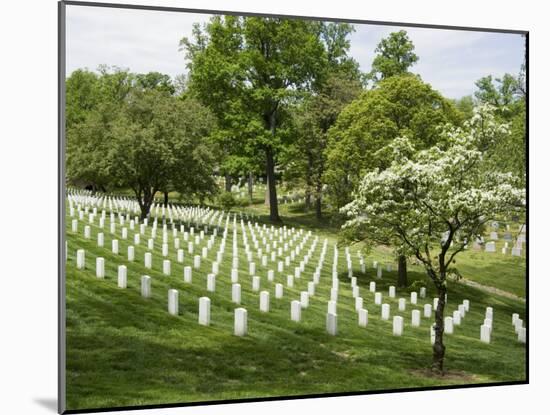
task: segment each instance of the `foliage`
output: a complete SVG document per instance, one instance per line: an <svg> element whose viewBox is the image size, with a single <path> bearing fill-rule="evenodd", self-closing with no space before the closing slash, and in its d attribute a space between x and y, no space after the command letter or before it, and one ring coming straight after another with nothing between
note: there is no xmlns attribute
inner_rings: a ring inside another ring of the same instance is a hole
<svg viewBox="0 0 550 415"><path fill-rule="evenodd" d="M523 209L525 202L525 190L520 187L518 178L510 174L487 169L486 153L481 150L494 146L499 134L507 133L507 126L495 121L494 110L486 104L475 109L473 118L461 128L446 128L448 143L445 149L438 145L411 155L412 142L406 138L398 138L392 143L394 160L387 169L369 172L363 178L353 201L342 210L351 218L345 226L359 228L361 233L376 238L379 233L391 231L409 255L413 255L422 263L438 291L439 303L436 312L436 342L434 346L434 370L443 371L444 346L442 338L444 310L448 271L453 265L455 256L464 250L473 239L481 234L486 223L502 214L506 214Z"/></svg>
<svg viewBox="0 0 550 415"><path fill-rule="evenodd" d="M290 144L293 138L286 123L289 119L289 109L303 94L316 88L324 78L326 71L326 51L321 38L337 40L328 44L335 61L342 60L341 49L346 47L345 39L329 31L323 31L323 23L293 19L253 17L214 16L204 28L195 25L193 40L183 39L181 45L186 50L189 61L190 79L190 91L216 114L223 132L220 136L227 140L223 146L225 154L232 155L238 150L251 157L263 152L265 159L265 167L269 191L270 216L273 221L279 220L276 192L275 167L279 161L278 157L281 147ZM348 60L345 65L352 68L354 63Z"/></svg>
<svg viewBox="0 0 550 415"><path fill-rule="evenodd" d="M416 150L435 145L441 140L440 127L448 122L457 123L459 119L459 114L450 102L416 76L408 74L389 78L380 82L375 89L364 92L341 112L334 126L329 132L329 141L326 154L327 166L324 179L328 186L328 194L334 207L340 208L351 200L351 193L365 173L377 168L384 169L391 163L393 155L389 145L395 137L407 136Z"/></svg>
<svg viewBox="0 0 550 415"><path fill-rule="evenodd" d="M418 61L418 57L414 52L414 45L408 36L406 31L400 30L401 31L391 33L387 38L382 39L375 50L377 54L372 63L372 69L368 77L375 83L393 76L400 75L407 73L410 67Z"/></svg>
<svg viewBox="0 0 550 415"><path fill-rule="evenodd" d="M236 202L235 198L231 192L222 192L222 193L218 195L218 206L225 211L230 211L233 207L237 205L237 200Z"/></svg>
<svg viewBox="0 0 550 415"><path fill-rule="evenodd" d="M106 67L101 67L99 74L78 70L67 80L68 110L72 115L67 127L67 176L69 180L91 184L94 189L113 189L119 187L131 188L140 202L143 216L147 215L156 192L171 188L178 191L187 199L194 197L203 198L215 192L215 184L212 176L215 148L210 141L209 135L215 124L212 114L196 100L172 96L170 77L158 73L134 74L116 69L112 72Z"/></svg>
<svg viewBox="0 0 550 415"><path fill-rule="evenodd" d="M486 103L491 105L496 109L496 113L500 120L510 123L511 133L498 143L494 151L493 161L501 170L511 172L518 176L525 185L526 179L526 151L527 147L526 108L525 65L522 65L519 75L515 77L509 73L500 78L493 79L491 75L482 78L476 82L477 90L475 94L477 100L481 103Z"/></svg>
<svg viewBox="0 0 550 415"><path fill-rule="evenodd" d="M109 151L110 173L119 186L128 187L134 191L142 209L142 217L148 213L156 191L165 189L170 184L183 195L189 198L196 196L204 197L215 193L215 183L212 175L213 163L207 137L214 124L214 120L208 110L192 99L182 101L153 90L144 92L140 91L134 92L112 126L110 137L111 147Z"/></svg>

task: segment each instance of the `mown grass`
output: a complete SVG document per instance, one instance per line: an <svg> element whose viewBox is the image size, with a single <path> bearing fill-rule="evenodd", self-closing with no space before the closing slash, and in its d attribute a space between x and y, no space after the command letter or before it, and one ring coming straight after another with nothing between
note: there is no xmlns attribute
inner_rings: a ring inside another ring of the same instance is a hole
<svg viewBox="0 0 550 415"><path fill-rule="evenodd" d="M359 328L342 248L339 257L340 291L338 306L338 336L329 336L324 329L331 284L332 248L335 239L330 228L319 233L330 238L325 263L317 290L299 324L290 320L290 301L299 298L299 292L306 290L317 263L323 239L319 241L316 251L294 288L286 288L286 275L292 273L301 258L297 260L272 282L267 281L267 269L276 269L276 263L264 268L256 258L257 274L261 276L261 289L271 292L270 313L259 312L259 293L251 291L251 280L239 230L239 281L242 287L242 306L248 310L249 335L241 338L233 335L234 310L237 306L231 302L231 283L230 279L232 235L229 231L225 254L216 283L216 293L206 292L206 278L220 243L221 234L198 272L193 270L193 284L183 283L183 265L192 265L192 259L181 236L185 257L183 264L177 263L170 231L169 240L172 271L171 276L162 275L161 232L156 235L152 270L144 268L143 261L148 235L136 248L136 261L129 263L126 259L127 246L133 243L133 231L129 231L127 240L121 240L119 225L115 236L109 233L109 219L104 228L105 248L96 247L97 221L92 225L92 239L83 239L84 221L80 221L77 234L71 232L70 218L67 218L68 259L67 266L67 408L74 409L311 394L316 393L362 391L469 383L516 381L525 379L525 346L517 342L510 316L516 311L523 319L526 304L449 281L447 316L466 298L471 301L471 310L453 335L444 336L447 349L446 367L454 375L440 378L430 376L422 370L430 368L431 350L428 319L423 318L420 328L412 328L410 322L411 310L431 301L434 291L419 267L411 269L410 280L424 280L429 295L415 307L408 303L406 312L397 312L397 298L409 298L408 290L399 290L396 299L387 298L387 289L396 279L396 272L385 272L381 280L376 279L372 259L390 257L388 252L376 252L367 257L368 272L361 274L355 250L351 249L354 269L369 316L368 328ZM392 337L392 322L380 320L380 306L374 304L374 294L368 291L368 283L374 280L390 306L392 315L402 315L406 322L402 337ZM502 280L522 272L522 264L502 262L500 268L496 259L501 254L479 254L495 255L494 268L477 270L475 262L471 262L472 269L483 275L495 272ZM479 327L483 320L486 306L494 307L494 327L491 345L479 342ZM208 328L198 324L198 299L202 296L210 296L212 323ZM179 290L179 316L172 316L167 313L167 292L171 287ZM152 298L145 299L140 296L140 278L143 274L152 276ZM120 264L128 265L128 289L119 289L116 282L117 268ZM106 260L106 279L95 278L95 259L99 255ZM75 254L78 247L86 249L86 270L76 270ZM278 300L273 296L276 281L285 284L284 297ZM119 255L113 254L110 248L112 238L119 239Z"/></svg>

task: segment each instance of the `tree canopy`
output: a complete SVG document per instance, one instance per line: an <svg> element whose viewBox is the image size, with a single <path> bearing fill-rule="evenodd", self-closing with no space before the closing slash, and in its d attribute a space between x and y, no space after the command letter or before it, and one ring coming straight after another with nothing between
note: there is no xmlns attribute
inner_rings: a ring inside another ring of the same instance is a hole
<svg viewBox="0 0 550 415"><path fill-rule="evenodd" d="M409 38L406 31L402 30L397 32L393 32L386 38L382 39L375 50L376 55L372 63L372 68L369 77L375 83L393 76L400 75L407 73L410 67L418 61L418 57L414 52L414 44Z"/></svg>
<svg viewBox="0 0 550 415"><path fill-rule="evenodd" d="M417 152L412 141L402 136L392 141L393 160L386 169L377 169L364 175L352 202L342 208L349 218L346 227L354 229L366 237L376 241L381 232L391 232L401 243L402 249L420 260L437 289L439 301L437 306L433 366L438 371L442 371L445 350L442 338L447 277L449 273L459 273L452 266L455 256L464 250L468 244L481 235L487 222L523 209L525 205L525 191L518 177L493 169L487 170L487 149L495 146L502 134L509 134L508 125L499 123L494 116L494 109L486 104L474 109L474 116L460 128L447 127L444 133L447 138L446 145L435 145Z"/></svg>
<svg viewBox="0 0 550 415"><path fill-rule="evenodd" d="M325 177L331 202L336 208L340 208L351 200L351 192L359 183L364 174L377 168L386 168L392 160L392 151L388 146L393 139L400 136L407 136L417 149L427 148L441 141L440 127L449 122L455 124L460 120L459 114L451 103L417 76L409 74L387 78L380 82L375 89L366 91L342 110L334 126L329 132L329 141L327 149L327 168Z"/></svg>
<svg viewBox="0 0 550 415"><path fill-rule="evenodd" d="M93 76L86 72L76 72L76 79L68 78L72 90L80 93L90 84L94 85L95 99L80 105L74 105L74 118L67 128L67 178L72 181L80 181L90 185L95 189L129 188L135 193L144 217L148 214L156 192L163 191L170 187L189 199L195 196L204 197L215 192L215 184L212 173L214 167L213 148L209 136L215 125L215 119L209 110L192 98L180 99L170 94L169 78L156 73L149 76L117 71L113 73L107 72ZM74 97L85 95L73 93Z"/></svg>

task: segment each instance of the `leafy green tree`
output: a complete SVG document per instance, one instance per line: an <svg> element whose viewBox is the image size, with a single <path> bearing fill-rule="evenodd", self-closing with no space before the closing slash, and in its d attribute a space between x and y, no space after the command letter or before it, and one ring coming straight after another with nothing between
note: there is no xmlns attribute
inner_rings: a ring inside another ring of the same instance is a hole
<svg viewBox="0 0 550 415"><path fill-rule="evenodd" d="M214 120L209 111L197 102L190 99L183 101L154 90L138 91L132 93L110 130L109 171L119 186L127 187L133 190L140 206L142 219L148 215L156 192L166 188L169 183L185 198L189 200L195 197L203 198L215 194L215 182L212 174L214 162L207 138L213 126Z"/></svg>
<svg viewBox="0 0 550 415"><path fill-rule="evenodd" d="M482 234L486 223L503 215L523 210L525 205L525 190L516 176L494 170L487 170L487 153L479 149L492 147L507 128L496 120L488 106L477 107L472 119L461 128L448 128L445 133L449 137L445 146L438 145L416 152L412 142L406 138L398 138L392 142L393 162L384 170L377 169L366 174L363 178L353 201L342 210L350 217L346 225L350 233L356 231L375 242L382 231L382 238L390 231L401 243L401 249L410 255L414 255L424 266L438 293L438 303L435 313L435 342L433 346L433 370L440 373L444 370L445 347L443 342L444 318L448 276L460 273L453 265L455 257L466 249L467 245Z"/></svg>
<svg viewBox="0 0 550 415"><path fill-rule="evenodd" d="M84 121L88 113L98 106L100 101L99 88L99 78L96 73L83 69L79 69L72 72L66 81L66 127L69 128L76 124Z"/></svg>
<svg viewBox="0 0 550 415"><path fill-rule="evenodd" d="M157 90L161 92L165 93L169 95L173 95L176 91L176 87L172 81L169 75L164 74L157 72L151 72L144 74L136 74L136 86L143 89L148 90Z"/></svg>
<svg viewBox="0 0 550 415"><path fill-rule="evenodd" d="M490 104L495 107L497 116L504 122L510 123L511 133L498 143L494 151L493 163L502 170L512 172L522 178L523 182L526 183L526 150L527 146L526 115L525 65L523 64L517 77L507 73L501 78L494 79L491 75L482 78L476 82L477 89L475 96L478 102Z"/></svg>
<svg viewBox="0 0 550 415"><path fill-rule="evenodd" d="M474 100L471 95L468 95L456 100L455 101L455 105L457 109L462 115L464 120L470 119L473 115L473 110L475 106L475 104Z"/></svg>
<svg viewBox="0 0 550 415"><path fill-rule="evenodd" d="M310 95L296 110L295 117L297 139L295 145L289 152L289 161L286 171L291 172L297 178L303 179L305 183L306 197L306 208L310 207L310 200L312 196L315 201L315 211L317 220L322 220L322 208L323 178L325 172L326 160L325 152L328 141L328 132L345 106L359 95L362 89L359 79L346 77L341 73L335 72L326 80L318 93Z"/></svg>
<svg viewBox="0 0 550 415"><path fill-rule="evenodd" d="M376 56L372 63L372 69L370 73L369 78L376 83L390 77L407 73L410 67L418 61L418 57L414 52L414 44L409 38L405 29L400 31L391 33L387 38L382 39L375 50Z"/></svg>
<svg viewBox="0 0 550 415"><path fill-rule="evenodd" d="M193 33L194 43L184 38L181 43L189 58L190 88L200 101L212 109L220 120L221 128L228 130L230 137L240 138L237 131L244 126L244 131L256 133L247 135L248 145L265 153L265 168L269 192L270 217L271 221L280 221L278 210L275 169L278 152L288 135L281 129L290 103L302 92L312 86L319 71L319 58L325 53L319 37L319 23L294 19L252 17L216 16L202 29L196 25Z"/></svg>
<svg viewBox="0 0 550 415"><path fill-rule="evenodd" d="M383 169L391 164L393 154L388 146L394 138L407 135L417 149L427 148L437 143L441 138L440 127L449 122L454 124L458 123L460 116L450 101L446 99L415 75L407 74L382 80L375 89L364 92L356 99L343 109L334 125L329 132L329 142L327 148L327 166L324 179L328 187L327 192L333 206L339 209L351 200L352 192L366 173L377 168Z"/></svg>

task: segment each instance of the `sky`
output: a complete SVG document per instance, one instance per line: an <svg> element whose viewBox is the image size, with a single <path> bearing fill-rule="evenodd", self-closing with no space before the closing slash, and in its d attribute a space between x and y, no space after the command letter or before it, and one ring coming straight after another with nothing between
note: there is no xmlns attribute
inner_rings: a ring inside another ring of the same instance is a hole
<svg viewBox="0 0 550 415"><path fill-rule="evenodd" d="M83 68L94 70L101 64L126 68L133 72L142 73L157 71L174 77L187 72L184 52L178 50L180 38L191 36L192 23L197 22L206 22L211 15L202 14L75 6L67 5L66 46L67 75L76 69ZM488 75L499 77L506 73L517 75L524 60L524 37L518 34L509 34L390 26L355 24L356 31L351 35L350 54L358 61L363 71L369 72L377 44L390 33L402 29L406 30L420 60L410 69L448 98L458 98L475 93L475 80Z"/></svg>

